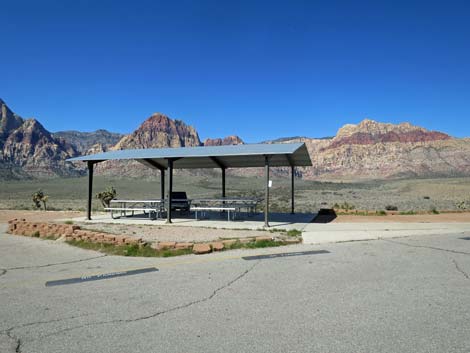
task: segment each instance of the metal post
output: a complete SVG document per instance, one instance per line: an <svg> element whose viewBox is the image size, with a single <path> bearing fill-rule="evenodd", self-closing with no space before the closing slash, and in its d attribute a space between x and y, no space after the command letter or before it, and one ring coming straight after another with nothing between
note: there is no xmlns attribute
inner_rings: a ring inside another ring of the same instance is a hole
<svg viewBox="0 0 470 353"><path fill-rule="evenodd" d="M295 200L294 191L294 184L295 170L295 166L291 166L291 214L294 214L294 198Z"/></svg>
<svg viewBox="0 0 470 353"><path fill-rule="evenodd" d="M265 205L264 216L265 222L264 226L269 228L269 220L268 222L269 216L269 157L265 155L265 174L266 178L265 193Z"/></svg>
<svg viewBox="0 0 470 353"><path fill-rule="evenodd" d="M172 223L171 217L172 199L173 176L173 161L172 159L168 159L168 193L167 197L168 197L167 215L167 219L166 223Z"/></svg>
<svg viewBox="0 0 470 353"><path fill-rule="evenodd" d="M222 198L225 198L226 196L226 176L225 169L227 168L221 168L222 174Z"/></svg>
<svg viewBox="0 0 470 353"><path fill-rule="evenodd" d="M161 175L161 199L164 200L165 198L165 171L164 169L160 169Z"/></svg>
<svg viewBox="0 0 470 353"><path fill-rule="evenodd" d="M87 163L88 167L88 191L87 210L87 220L91 220L92 199L93 176L93 167L94 163L92 161L88 161Z"/></svg>

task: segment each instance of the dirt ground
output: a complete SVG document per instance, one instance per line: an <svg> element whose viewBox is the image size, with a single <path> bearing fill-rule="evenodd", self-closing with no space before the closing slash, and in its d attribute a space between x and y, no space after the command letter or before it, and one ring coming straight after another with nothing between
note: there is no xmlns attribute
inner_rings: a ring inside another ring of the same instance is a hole
<svg viewBox="0 0 470 353"><path fill-rule="evenodd" d="M96 223L92 224L80 223L76 223L83 229L96 230L108 232L114 234L135 236L140 237L149 242L162 241L193 242L197 242L214 241L222 239L239 238L266 236L270 237L284 235L281 233L272 233L268 231L246 230L222 229L218 229L198 227L190 227L141 225L132 225L112 224Z"/></svg>
<svg viewBox="0 0 470 353"><path fill-rule="evenodd" d="M0 210L0 223L6 223L8 220L16 218L24 218L29 221L38 222L44 222L53 221L59 219L63 219L84 216L86 212L76 211L38 211L16 210Z"/></svg>
<svg viewBox="0 0 470 353"><path fill-rule="evenodd" d="M284 234L278 233L272 233L268 231L242 230L218 229L195 227L161 226L143 225L109 224L103 224L97 223L93 224L81 223L76 223L84 229L99 230L115 234L136 236L141 237L146 241L152 242L157 241L176 241L180 242L199 241L213 241L221 239L253 237L262 236L281 236ZM332 222L337 223L442 223L466 222L470 223L470 212L465 213L451 213L415 215L360 216L354 215L340 215ZM43 222L61 220L83 216L84 212L64 211L32 211L10 210L0 210L0 223L4 223L13 218L24 218L29 221Z"/></svg>

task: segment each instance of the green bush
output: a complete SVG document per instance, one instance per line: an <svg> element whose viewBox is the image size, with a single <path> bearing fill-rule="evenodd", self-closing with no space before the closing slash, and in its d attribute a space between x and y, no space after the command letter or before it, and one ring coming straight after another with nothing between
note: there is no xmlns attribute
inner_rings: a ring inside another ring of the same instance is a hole
<svg viewBox="0 0 470 353"><path fill-rule="evenodd" d="M296 229L292 229L287 231L287 236L294 237L300 236L302 233L302 232Z"/></svg>
<svg viewBox="0 0 470 353"><path fill-rule="evenodd" d="M34 204L36 208L41 208L41 202L43 206L45 211L47 210L46 204L48 200L49 196L45 195L43 191L40 188L39 190L35 192L32 196L32 199Z"/></svg>
<svg viewBox="0 0 470 353"><path fill-rule="evenodd" d="M113 186L109 186L111 187L106 188L106 190L98 193L96 194L96 198L100 200L104 208L105 207L109 207L110 205L110 201L117 197L117 193Z"/></svg>

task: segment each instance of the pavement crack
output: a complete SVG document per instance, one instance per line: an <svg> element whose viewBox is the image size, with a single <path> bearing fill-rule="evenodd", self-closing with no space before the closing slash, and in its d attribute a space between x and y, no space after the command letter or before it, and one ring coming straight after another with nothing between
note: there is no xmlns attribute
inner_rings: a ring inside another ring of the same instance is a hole
<svg viewBox="0 0 470 353"><path fill-rule="evenodd" d="M204 302L208 301L215 297L217 293L229 287L247 275L258 263L258 262L233 279L224 285L214 290L209 296L175 307L146 316L141 317L134 319L122 320L128 322L134 322L149 319L160 315L179 310Z"/></svg>
<svg viewBox="0 0 470 353"><path fill-rule="evenodd" d="M82 315L78 315L62 318L39 321L27 323L11 327L7 329L0 331L0 334L3 334L7 336L16 342L16 348L15 352L20 353L21 351L21 347L23 343L18 337L14 336L12 332L16 330L31 326L51 323L58 322L66 320L69 320L86 316L88 316L91 314L86 314Z"/></svg>
<svg viewBox="0 0 470 353"><path fill-rule="evenodd" d="M21 347L22 343L21 339L15 336L11 333L11 330L7 330L6 333L6 334L11 340L15 341L15 353L21 353Z"/></svg>
<svg viewBox="0 0 470 353"><path fill-rule="evenodd" d="M467 280L470 280L470 275L461 268L458 262L454 259L452 260L455 266L455 267L459 273L460 272Z"/></svg>
<svg viewBox="0 0 470 353"><path fill-rule="evenodd" d="M455 250L442 248L429 246L421 245L415 245L398 241L396 241L388 239L380 238L380 240L391 243L404 246L416 248L422 248L452 253L456 254L469 255L470 255L470 253L468 252L459 251Z"/></svg>
<svg viewBox="0 0 470 353"><path fill-rule="evenodd" d="M34 269L48 267L60 265L63 265L76 263L88 261L108 256L105 253L104 255L96 256L88 258L70 261L63 262L59 263L54 263L42 265L27 266L2 269L6 274L6 271L15 270L30 269ZM4 274L5 273L0 273L0 276Z"/></svg>
<svg viewBox="0 0 470 353"><path fill-rule="evenodd" d="M42 339L78 329L82 328L87 327L117 323L129 323L136 322L153 318L172 312L184 309L204 302L209 301L215 297L219 292L228 288L251 272L254 268L260 261L254 263L254 265L247 269L239 275L225 284L217 288L209 295L200 299L196 300L164 310L160 311L147 315L131 319L121 319L104 321L94 322L87 324L66 328L43 336L37 339Z"/></svg>

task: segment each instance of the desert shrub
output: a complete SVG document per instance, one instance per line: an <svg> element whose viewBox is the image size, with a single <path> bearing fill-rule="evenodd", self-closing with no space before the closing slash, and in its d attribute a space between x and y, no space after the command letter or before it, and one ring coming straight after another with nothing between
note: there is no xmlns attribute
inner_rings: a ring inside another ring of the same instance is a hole
<svg viewBox="0 0 470 353"><path fill-rule="evenodd" d="M300 236L302 233L302 232L296 229L292 229L287 231L287 236L294 237Z"/></svg>
<svg viewBox="0 0 470 353"><path fill-rule="evenodd" d="M434 207L430 209L430 213L435 214L439 214L440 212L435 208L437 207Z"/></svg>
<svg viewBox="0 0 470 353"><path fill-rule="evenodd" d="M424 199L429 200L430 200L430 197L428 196L424 196Z"/></svg>
<svg viewBox="0 0 470 353"><path fill-rule="evenodd" d="M104 208L105 207L109 207L110 205L110 201L116 197L117 195L117 193L113 186L109 186L111 187L106 188L106 190L98 193L96 194L96 198L98 198L101 202Z"/></svg>
<svg viewBox="0 0 470 353"><path fill-rule="evenodd" d="M376 211L376 214L380 216L386 216L387 214L387 212L383 210L378 210L380 211Z"/></svg>
<svg viewBox="0 0 470 353"><path fill-rule="evenodd" d="M388 211L398 211L398 207L396 206L390 205L388 205L384 208Z"/></svg>
<svg viewBox="0 0 470 353"><path fill-rule="evenodd" d="M39 190L35 192L32 196L32 200L36 208L40 208L42 203L44 210L47 210L47 206L46 206L49 196L45 195L43 191L40 188Z"/></svg>
<svg viewBox="0 0 470 353"><path fill-rule="evenodd" d="M456 204L457 208L458 208L462 210L467 210L469 208L469 204L465 201L461 201Z"/></svg>
<svg viewBox="0 0 470 353"><path fill-rule="evenodd" d="M357 209L356 208L355 205L351 204L347 203L349 202L344 202L341 204L336 203L333 205L333 209L353 210Z"/></svg>

